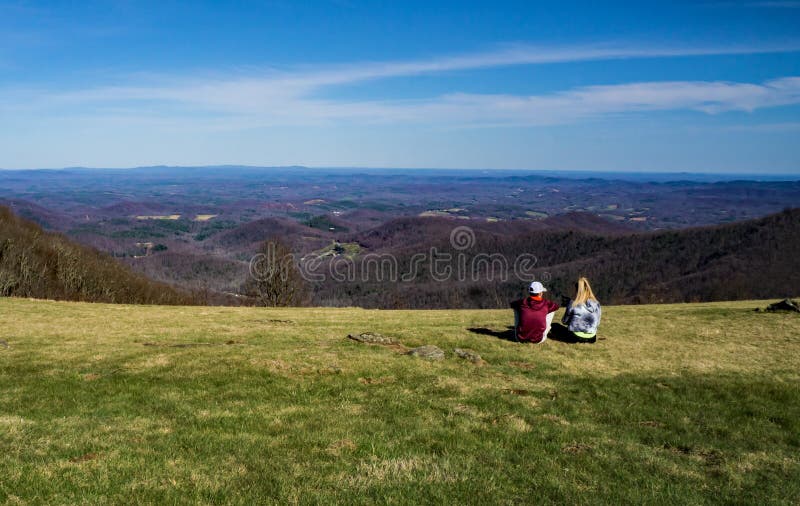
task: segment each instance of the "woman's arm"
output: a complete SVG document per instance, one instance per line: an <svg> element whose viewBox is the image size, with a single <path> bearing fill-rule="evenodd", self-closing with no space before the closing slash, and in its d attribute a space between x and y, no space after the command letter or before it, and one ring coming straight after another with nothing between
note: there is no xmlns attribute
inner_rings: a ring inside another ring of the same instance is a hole
<svg viewBox="0 0 800 506"><path fill-rule="evenodd" d="M566 305L564 316L562 318L562 324L567 325L569 325L569 323L573 315L572 305L572 301L570 300Z"/></svg>

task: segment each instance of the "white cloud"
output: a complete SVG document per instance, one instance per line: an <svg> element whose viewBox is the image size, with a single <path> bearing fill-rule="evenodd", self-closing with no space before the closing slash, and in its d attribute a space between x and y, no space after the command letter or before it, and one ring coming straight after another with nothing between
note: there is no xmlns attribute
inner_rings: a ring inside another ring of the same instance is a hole
<svg viewBox="0 0 800 506"><path fill-rule="evenodd" d="M519 46L494 52L411 62L383 62L266 72L261 74L231 77L151 78L136 84L99 87L68 91L20 91L4 93L0 108L4 113L37 115L44 117L113 124L153 122L164 125L184 125L189 128L238 129L268 126L333 124L347 122L370 123L419 123L470 126L510 125L544 125L566 123L603 115L666 110L692 110L712 114L735 110L746 111L800 103L800 77L787 77L760 83L741 83L718 81L681 81L645 82L576 88L558 93L537 95L471 94L457 92L416 100L338 100L319 98L329 87L371 80L513 65L528 65L558 62L793 50L789 47L721 49L628 48L612 47L578 48L538 48Z"/></svg>

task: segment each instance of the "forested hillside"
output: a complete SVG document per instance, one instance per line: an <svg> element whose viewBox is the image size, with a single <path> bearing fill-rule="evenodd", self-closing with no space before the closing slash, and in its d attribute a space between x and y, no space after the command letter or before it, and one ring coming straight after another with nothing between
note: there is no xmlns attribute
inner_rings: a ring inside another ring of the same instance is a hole
<svg viewBox="0 0 800 506"><path fill-rule="evenodd" d="M400 273L415 272L414 280L391 283L379 282L373 270L363 265L363 257L349 268L356 273L354 281L345 282L329 279L317 287L316 298L319 303L373 307L443 308L450 307L504 307L511 298L522 295L526 278L513 271L514 262L521 254L537 258L529 277L546 281L553 295L570 295L572 283L580 275L588 276L602 301L608 303L627 303L705 301L779 297L797 295L800 284L800 262L797 255L800 245L800 209L792 209L760 219L713 227L619 235L597 234L585 231L510 229L511 222L494 229L484 226L474 229L474 245L467 249L454 248L450 243L449 232L452 228L470 224L451 219L450 229L443 226L436 237L428 237L427 246L422 248L417 227L408 221L365 233L363 238L375 248L373 252L397 259L397 269ZM454 273L444 280L435 276L428 261L413 265L413 255L430 255L431 247L452 258ZM460 278L455 274L457 260L463 262L469 272ZM476 262L478 256L494 255L493 264ZM382 237L386 248L379 247L375 237ZM474 275L469 268L479 266ZM360 275L368 272L367 280Z"/></svg>
<svg viewBox="0 0 800 506"><path fill-rule="evenodd" d="M192 304L196 298L164 284L154 282L134 272L107 255L86 247L75 244L60 234L44 232L39 225L16 216L6 207L0 206L0 296L14 296L81 301L150 304Z"/></svg>

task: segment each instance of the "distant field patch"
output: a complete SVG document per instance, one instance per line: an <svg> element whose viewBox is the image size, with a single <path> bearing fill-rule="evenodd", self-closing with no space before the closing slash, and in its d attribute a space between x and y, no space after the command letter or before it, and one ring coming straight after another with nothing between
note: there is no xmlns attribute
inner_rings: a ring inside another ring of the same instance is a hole
<svg viewBox="0 0 800 506"><path fill-rule="evenodd" d="M428 210L419 214L420 217L449 217L451 213L445 210Z"/></svg>
<svg viewBox="0 0 800 506"><path fill-rule="evenodd" d="M142 215L136 216L136 220L176 220L180 219L181 215L179 214L174 214L170 215Z"/></svg>
<svg viewBox="0 0 800 506"><path fill-rule="evenodd" d="M208 221L218 216L218 214L199 214L195 216L194 221L203 222Z"/></svg>

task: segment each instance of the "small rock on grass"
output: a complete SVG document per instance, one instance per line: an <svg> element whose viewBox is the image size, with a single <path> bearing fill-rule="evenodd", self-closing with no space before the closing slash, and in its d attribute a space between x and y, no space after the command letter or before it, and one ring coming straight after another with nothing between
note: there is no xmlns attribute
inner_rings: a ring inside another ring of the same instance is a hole
<svg viewBox="0 0 800 506"><path fill-rule="evenodd" d="M0 347L5 348L5 349L9 348L9 347L8 343L4 340L0 340Z"/></svg>
<svg viewBox="0 0 800 506"><path fill-rule="evenodd" d="M436 346L432 345L424 345L410 350L405 353L409 355L430 360L442 360L446 357L444 351Z"/></svg>
<svg viewBox="0 0 800 506"><path fill-rule="evenodd" d="M467 349L455 348L454 351L455 355L463 359L468 360L476 365L485 365L486 363L481 357L480 355L472 350Z"/></svg>
<svg viewBox="0 0 800 506"><path fill-rule="evenodd" d="M350 339L363 343L369 344L392 345L399 344L399 342L396 338L371 332L365 332L367 333L355 334L351 334L347 336Z"/></svg>

